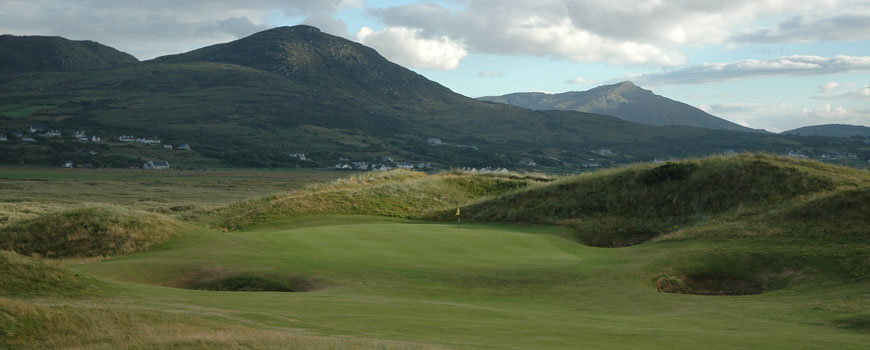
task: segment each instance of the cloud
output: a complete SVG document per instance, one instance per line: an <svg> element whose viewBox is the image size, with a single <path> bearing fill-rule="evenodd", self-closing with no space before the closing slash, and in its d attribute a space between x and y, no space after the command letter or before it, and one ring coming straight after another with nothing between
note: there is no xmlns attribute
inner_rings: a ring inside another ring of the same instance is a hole
<svg viewBox="0 0 870 350"><path fill-rule="evenodd" d="M870 102L870 86L859 87L857 83L840 83L832 81L819 86L816 94L812 97L813 99L832 100L860 100Z"/></svg>
<svg viewBox="0 0 870 350"><path fill-rule="evenodd" d="M689 84L698 84L747 79L759 77L780 76L822 75L861 71L870 71L870 56L837 56L831 57L809 56L788 56L769 60L747 60L724 63L706 63L667 71L630 76L626 78L642 85Z"/></svg>
<svg viewBox="0 0 870 350"><path fill-rule="evenodd" d="M222 31L237 37L244 37L263 30L269 29L269 26L264 24L256 24L247 17L233 17L228 19L219 21L217 23L217 28Z"/></svg>
<svg viewBox="0 0 870 350"><path fill-rule="evenodd" d="M798 107L786 102L782 102L775 104L727 103L701 106L709 113L734 122L741 122L754 128L762 128L770 131L779 132L804 126L838 123L860 125L867 124L867 116L870 109L851 109L842 106L829 104L802 107Z"/></svg>
<svg viewBox="0 0 870 350"><path fill-rule="evenodd" d="M575 78L570 80L565 81L564 83L569 84L576 84L580 85L585 84L591 84L595 82L593 81L588 80L581 77L579 76Z"/></svg>
<svg viewBox="0 0 870 350"><path fill-rule="evenodd" d="M762 31L756 25L757 21L790 16L826 13L839 19L867 6L860 0L817 1L745 0L724 1L670 0L614 0L604 1L582 0L468 0L459 2L461 6L448 6L435 3L419 3L368 10L369 14L379 19L388 26L421 29L421 37L436 37L445 36L465 43L470 51L490 54L527 55L583 62L603 62L622 65L677 66L686 62L684 49L709 44L730 43L745 27L750 29L744 35ZM852 33L828 37L833 39L853 40ZM858 18L853 18L856 28L853 33L859 31Z"/></svg>
<svg viewBox="0 0 870 350"><path fill-rule="evenodd" d="M777 26L757 29L749 32L736 35L733 39L738 42L759 43L775 43L798 42L827 41L862 40L870 39L870 14L846 14L837 16L814 19L810 19L800 16L795 16L780 22Z"/></svg>
<svg viewBox="0 0 870 350"><path fill-rule="evenodd" d="M183 52L211 44L233 40L273 26L269 23L270 14L277 11L288 16L305 16L321 25L328 26L327 18L343 7L360 5L354 1L342 0L309 1L305 0L251 0L243 2L228 0L152 1L114 0L46 1L16 0L2 0L0 4L0 32L18 35L56 35L76 40L94 40L132 54L141 59L149 59L157 56ZM341 33L339 22L323 31L333 31Z"/></svg>
<svg viewBox="0 0 870 350"><path fill-rule="evenodd" d="M503 77L503 72L496 72L492 70L486 70L479 73L478 72L478 77L483 78Z"/></svg>
<svg viewBox="0 0 870 350"><path fill-rule="evenodd" d="M391 27L376 31L367 27L363 27L356 34L356 40L363 44L374 48L387 58L403 66L417 68L443 70L451 70L457 68L459 64L468 54L463 44L455 41L445 36L437 37L423 37L420 29L401 27Z"/></svg>

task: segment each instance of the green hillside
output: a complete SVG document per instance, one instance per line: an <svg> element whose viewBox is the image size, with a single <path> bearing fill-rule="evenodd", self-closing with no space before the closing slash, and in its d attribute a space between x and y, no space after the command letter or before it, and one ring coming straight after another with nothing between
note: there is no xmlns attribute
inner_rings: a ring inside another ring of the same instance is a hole
<svg viewBox="0 0 870 350"><path fill-rule="evenodd" d="M870 145L837 139L806 140L795 136L760 135L686 127L660 127L631 123L603 115L560 111L538 112L504 105L477 101L460 95L413 72L388 61L369 48L306 26L274 28L236 41L114 69L83 72L42 72L4 75L0 83L0 131L9 135L11 141L0 143L0 163L58 165L69 162L97 167L137 167L150 160L168 160L174 168L235 167L333 167L341 158L373 164L388 156L397 161L430 163L437 167L503 167L511 169L578 170L591 158L601 166L720 153L726 150L784 152L795 149L811 152L848 152L870 156ZM117 142L119 135L158 136L165 144L189 144L192 151L165 150L161 147ZM38 124L62 131L66 136L55 138L33 135L35 142L22 142L13 132ZM104 137L102 143L83 143L71 137L73 130ZM305 161L287 155L298 153L307 154ZM441 139L440 145L426 142L431 138Z"/></svg>
<svg viewBox="0 0 870 350"><path fill-rule="evenodd" d="M0 74L13 74L50 71L55 72L86 71L116 68L135 64L139 62L135 57L107 46L91 41L74 41L59 37L0 35Z"/></svg>
<svg viewBox="0 0 870 350"><path fill-rule="evenodd" d="M570 110L616 116L621 119L638 123L663 126L676 125L750 132L763 132L763 131L749 128L721 119L689 105L660 96L626 81L618 84L600 86L587 91L577 91L553 94L539 93L516 93L499 96L480 97L479 100L503 103L536 110Z"/></svg>
<svg viewBox="0 0 870 350"><path fill-rule="evenodd" d="M400 171L356 176L178 216L189 223L159 245L113 259L41 260L0 252L4 292L0 302L0 346L12 349L116 348L251 349L293 348L316 349L572 349L583 347L617 349L763 348L768 349L863 349L870 338L867 325L870 318L870 236L867 213L870 179L866 171L789 158L750 154L661 164L644 164L564 178L455 172L434 174ZM649 235L614 249L582 244L608 241L627 225L656 229ZM34 228L32 234L64 234L64 226L37 225L64 212L45 215L6 226ZM77 226L114 222L110 215L88 215ZM176 227L172 220L152 221L159 227ZM456 221L455 206L461 207L461 224Z"/></svg>
<svg viewBox="0 0 870 350"><path fill-rule="evenodd" d="M844 138L858 136L870 138L870 127L856 125L834 124L827 124L825 125L808 126L782 132L782 134L789 135L814 136L839 137Z"/></svg>

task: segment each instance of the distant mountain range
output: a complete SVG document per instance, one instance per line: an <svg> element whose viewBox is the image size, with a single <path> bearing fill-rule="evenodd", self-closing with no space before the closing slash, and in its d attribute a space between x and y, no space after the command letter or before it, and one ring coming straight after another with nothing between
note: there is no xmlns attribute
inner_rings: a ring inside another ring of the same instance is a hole
<svg viewBox="0 0 870 350"><path fill-rule="evenodd" d="M816 136L839 137L851 137L855 136L870 137L870 127L853 125L839 124L826 124L824 125L808 126L782 132L782 134L789 135Z"/></svg>
<svg viewBox="0 0 870 350"><path fill-rule="evenodd" d="M695 107L657 95L648 90L642 89L631 82L627 81L617 84L600 86L587 91L576 91L553 94L530 92L532 93L514 93L501 96L487 96L478 98L479 100L509 104L535 110L569 110L610 115L629 121L651 125L668 126L674 125L700 127L713 129L752 132L763 132L765 131L748 128L711 115Z"/></svg>
<svg viewBox="0 0 870 350"><path fill-rule="evenodd" d="M92 41L74 41L58 37L0 35L0 74L46 71L62 72L116 68L139 63L138 59L126 53L121 52L115 49Z"/></svg>
<svg viewBox="0 0 870 350"><path fill-rule="evenodd" d="M514 169L575 169L675 157L697 156L733 150L784 153L803 145L800 137L679 126L663 127L629 122L605 115L572 111L538 111L468 98L388 60L369 47L304 26L273 28L239 40L143 62L100 44L55 38L13 37L20 49L4 49L2 57L16 57L0 76L0 134L10 134L10 142L0 142L0 164L62 164L69 160L101 166L131 166L150 160L168 160L175 166L322 167L350 161L382 162L386 159L407 162L428 162L439 168L492 166ZM13 135L36 124L68 134L75 129L116 141L119 135L158 136L164 143L189 144L193 151L174 152L158 147L107 142L98 145L84 144L71 137L36 137L34 142L20 142ZM847 140L828 142L814 149L836 151L852 144ZM623 84L621 96L646 95L645 90ZM26 48L48 45L38 51ZM49 56L45 52L63 52Z"/></svg>

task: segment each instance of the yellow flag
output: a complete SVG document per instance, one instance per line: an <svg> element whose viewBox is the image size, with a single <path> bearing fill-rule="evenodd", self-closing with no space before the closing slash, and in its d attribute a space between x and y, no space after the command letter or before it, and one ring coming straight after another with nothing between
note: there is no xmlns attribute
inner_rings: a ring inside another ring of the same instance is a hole
<svg viewBox="0 0 870 350"><path fill-rule="evenodd" d="M457 208L457 210L455 216L460 216L460 208Z"/></svg>

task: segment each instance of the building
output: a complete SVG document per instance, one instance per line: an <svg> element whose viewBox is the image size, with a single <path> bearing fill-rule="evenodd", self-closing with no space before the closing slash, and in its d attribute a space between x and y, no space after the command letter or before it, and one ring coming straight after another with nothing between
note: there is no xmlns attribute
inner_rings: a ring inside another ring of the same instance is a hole
<svg viewBox="0 0 870 350"><path fill-rule="evenodd" d="M21 140L23 142L35 142L37 141L33 138L29 137L22 137Z"/></svg>
<svg viewBox="0 0 870 350"><path fill-rule="evenodd" d="M135 136L131 135L122 135L119 137L119 141L122 142L135 142Z"/></svg>
<svg viewBox="0 0 870 350"><path fill-rule="evenodd" d="M164 149L168 149L171 150L173 149L173 145L169 144L164 144Z"/></svg>
<svg viewBox="0 0 870 350"><path fill-rule="evenodd" d="M5 134L0 134L0 141L8 141L8 136Z"/></svg>
<svg viewBox="0 0 870 350"><path fill-rule="evenodd" d="M191 149L191 147L187 144L181 144L175 149L181 150L185 150L190 151Z"/></svg>
<svg viewBox="0 0 870 350"><path fill-rule="evenodd" d="M352 162L351 164L355 169L360 170L367 170L368 168L368 164L365 162Z"/></svg>
<svg viewBox="0 0 870 350"><path fill-rule="evenodd" d="M295 158L301 160L307 160L305 154L301 153L291 153L287 155L291 158Z"/></svg>
<svg viewBox="0 0 870 350"><path fill-rule="evenodd" d="M31 133L36 133L44 131L46 129L44 126L40 125L32 125L34 126L30 126L29 131Z"/></svg>
<svg viewBox="0 0 870 350"><path fill-rule="evenodd" d="M442 140L439 138L428 138L427 141L427 143L435 145L439 145L442 144Z"/></svg>
<svg viewBox="0 0 870 350"><path fill-rule="evenodd" d="M140 138L135 140L136 142L144 144L160 144L161 142L161 140L159 138L155 137L152 137L148 138Z"/></svg>
<svg viewBox="0 0 870 350"><path fill-rule="evenodd" d="M145 169L154 170L166 170L170 169L170 164L166 161L149 161L143 165L144 170Z"/></svg>
<svg viewBox="0 0 870 350"><path fill-rule="evenodd" d="M61 166L64 168L72 168L74 165L75 164L71 161L67 161Z"/></svg>
<svg viewBox="0 0 870 350"><path fill-rule="evenodd" d="M101 140L102 139L98 136L91 136L90 141L93 142L100 142Z"/></svg>
<svg viewBox="0 0 870 350"><path fill-rule="evenodd" d="M58 137L62 136L61 132L58 130L49 130L41 134L40 135L40 136L47 137Z"/></svg>
<svg viewBox="0 0 870 350"><path fill-rule="evenodd" d="M390 170L393 168L389 166L384 164L375 164L371 166L372 171L385 171Z"/></svg>

